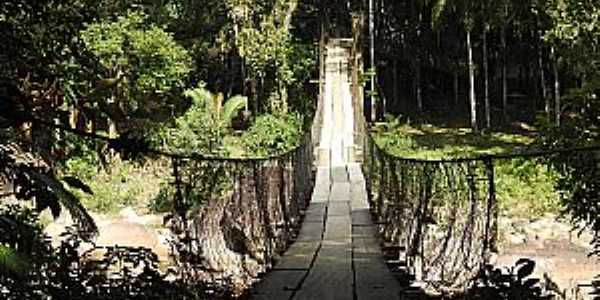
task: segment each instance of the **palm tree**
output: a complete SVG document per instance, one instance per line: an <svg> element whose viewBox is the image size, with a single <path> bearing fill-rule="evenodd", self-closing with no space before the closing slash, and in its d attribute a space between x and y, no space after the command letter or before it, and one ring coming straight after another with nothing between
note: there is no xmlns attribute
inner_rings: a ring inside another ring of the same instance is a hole
<svg viewBox="0 0 600 300"><path fill-rule="evenodd" d="M192 100L192 105L185 115L177 120L179 130L174 132L181 137L183 144L178 146L185 148L190 148L194 151L207 147L209 152L213 152L218 149L214 146L222 140L223 135L227 133L231 128L234 119L243 108L247 111L248 105L248 98L243 96L235 96L230 98L225 101L222 93L213 93L206 89L204 84L200 83L197 88L186 90L183 95Z"/></svg>
<svg viewBox="0 0 600 300"><path fill-rule="evenodd" d="M210 118L220 130L226 130L230 128L233 120L237 115L241 109L247 109L248 105L248 101L247 97L238 95L232 97L225 101L222 93L213 94L200 83L198 87L184 92L184 96L190 98L195 106L200 107L207 113L209 114Z"/></svg>

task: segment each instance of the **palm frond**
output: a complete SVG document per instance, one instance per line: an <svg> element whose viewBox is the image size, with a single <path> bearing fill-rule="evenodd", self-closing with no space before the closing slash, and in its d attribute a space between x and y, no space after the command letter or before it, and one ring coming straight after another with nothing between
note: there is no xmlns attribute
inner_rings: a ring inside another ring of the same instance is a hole
<svg viewBox="0 0 600 300"><path fill-rule="evenodd" d="M61 182L44 174L36 172L29 172L29 175L36 180L44 184L48 189L52 193L56 196L62 206L66 208L69 212L74 221L75 221L81 230L82 238L89 239L98 233L98 229L94 221L80 201L76 196L65 188Z"/></svg>
<svg viewBox="0 0 600 300"><path fill-rule="evenodd" d="M206 89L204 84L200 83L197 88L191 89L184 91L184 96L190 98L195 105L203 107L206 109L212 109L208 106L211 105L214 97L212 93L207 89Z"/></svg>
<svg viewBox="0 0 600 300"><path fill-rule="evenodd" d="M243 96L238 95L231 98L226 101L222 109L222 113L221 117L222 123L226 127L230 127L233 120L240 110L245 108L248 104L248 98Z"/></svg>

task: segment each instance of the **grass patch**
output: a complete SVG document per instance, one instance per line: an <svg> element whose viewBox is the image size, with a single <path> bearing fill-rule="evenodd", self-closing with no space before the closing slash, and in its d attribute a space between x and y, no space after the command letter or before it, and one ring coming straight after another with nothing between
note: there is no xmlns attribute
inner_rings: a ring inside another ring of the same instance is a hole
<svg viewBox="0 0 600 300"><path fill-rule="evenodd" d="M438 159L465 158L488 154L502 154L520 152L531 150L534 138L528 135L511 133L495 132L482 135L474 134L467 128L447 128L430 125L414 126L393 122L376 126L374 136L377 144L388 152L401 157L421 159ZM527 218L535 218L549 213L558 214L561 210L559 194L554 188L556 174L547 167L543 162L533 159L495 160L495 180L498 200L503 215Z"/></svg>
<svg viewBox="0 0 600 300"><path fill-rule="evenodd" d="M523 135L497 132L482 135L473 133L469 128L446 128L429 125L422 125L415 127L408 125L381 124L375 128L377 143L385 149L398 156L423 159L432 159L466 157L488 154L496 154L526 151L534 141L532 137Z"/></svg>

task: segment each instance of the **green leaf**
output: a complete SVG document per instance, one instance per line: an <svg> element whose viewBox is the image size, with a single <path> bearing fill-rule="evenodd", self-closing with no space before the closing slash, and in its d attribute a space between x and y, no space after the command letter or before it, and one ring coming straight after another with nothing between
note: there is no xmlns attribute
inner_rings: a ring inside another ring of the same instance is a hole
<svg viewBox="0 0 600 300"><path fill-rule="evenodd" d="M248 104L248 98L241 96L234 96L226 101L223 107L221 119L225 127L230 127L233 119L234 119L240 110L245 108Z"/></svg>
<svg viewBox="0 0 600 300"><path fill-rule="evenodd" d="M521 280L532 274L535 268L535 261L529 259L523 258L517 261L515 265L517 268L517 276L519 280Z"/></svg>
<svg viewBox="0 0 600 300"><path fill-rule="evenodd" d="M29 175L33 178L47 186L50 191L55 194L60 202L69 212L72 217L77 223L84 234L83 238L89 239L98 233L98 229L94 221L77 197L67 190L64 187L61 182L44 174L42 174L35 172L29 172Z"/></svg>
<svg viewBox="0 0 600 300"><path fill-rule="evenodd" d="M31 267L31 263L29 259L23 255L17 252L16 250L6 246L0 244L0 274L16 276L20 278L25 277Z"/></svg>

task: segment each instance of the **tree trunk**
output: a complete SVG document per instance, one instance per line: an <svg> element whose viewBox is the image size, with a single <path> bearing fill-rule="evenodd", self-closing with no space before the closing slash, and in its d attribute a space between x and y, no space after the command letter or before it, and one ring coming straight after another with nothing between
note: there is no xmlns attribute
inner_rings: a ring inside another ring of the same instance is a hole
<svg viewBox="0 0 600 300"><path fill-rule="evenodd" d="M116 123L111 119L109 118L108 117L109 134L109 138L113 139L118 137L118 132Z"/></svg>
<svg viewBox="0 0 600 300"><path fill-rule="evenodd" d="M421 113L423 110L422 91L421 82L421 64L420 55L421 54L417 53L416 66L416 74L415 79L416 83L415 88L416 92L417 112ZM420 41L421 33L421 27L422 17L423 19L422 13L419 13L419 19L417 31L417 41Z"/></svg>
<svg viewBox="0 0 600 300"><path fill-rule="evenodd" d="M69 125L71 129L77 129L77 126L79 118L79 111L75 106L71 106L69 109Z"/></svg>
<svg viewBox="0 0 600 300"><path fill-rule="evenodd" d="M561 120L561 104L560 85L558 65L558 57L554 47L552 47L551 50L552 62L554 78L554 101L555 101L554 105L555 121L557 126L560 126Z"/></svg>
<svg viewBox="0 0 600 300"><path fill-rule="evenodd" d="M398 72L397 67L398 63L397 58L394 57L393 60L393 85L392 83L393 91L393 99L390 100L394 103L398 103L399 99L398 78ZM393 104L396 105L398 104Z"/></svg>
<svg viewBox="0 0 600 300"><path fill-rule="evenodd" d="M417 107L417 112L420 113L423 111L422 93L421 80L421 70L420 61L421 60L417 59L416 73L415 80L416 101Z"/></svg>
<svg viewBox="0 0 600 300"><path fill-rule="evenodd" d="M489 95L489 62L488 58L487 39L488 25L485 23L483 31L483 55L484 89L484 100L485 110L486 128L491 128L491 117Z"/></svg>
<svg viewBox="0 0 600 300"><path fill-rule="evenodd" d="M547 117L550 118L550 102L548 97L548 93L546 83L546 78L543 57L543 52L542 45L538 45L538 59L539 77L541 89L541 96L544 103L544 110L546 114Z"/></svg>
<svg viewBox="0 0 600 300"><path fill-rule="evenodd" d="M471 40L471 30L467 28L466 34L468 58L469 84L469 95L470 109L471 125L473 132L478 132L477 117L477 110L475 88L475 68L473 60L473 52Z"/></svg>
<svg viewBox="0 0 600 300"><path fill-rule="evenodd" d="M502 103L503 117L505 122L508 123L509 120L508 115L508 89L507 66L507 52L506 29L506 25L503 25L501 32L501 39L502 57L501 61L502 67L501 65L502 79Z"/></svg>
<svg viewBox="0 0 600 300"><path fill-rule="evenodd" d="M371 104L371 121L374 122L376 121L376 116L375 93L376 89L375 82L376 78L375 59L375 27L374 18L375 16L374 11L375 9L373 0L369 0L369 32L370 42L369 46L371 75L370 78L370 90L371 94L370 98Z"/></svg>
<svg viewBox="0 0 600 300"><path fill-rule="evenodd" d="M453 73L453 81L454 99L454 104L457 108L459 101L459 75L457 70L458 68L458 63Z"/></svg>

